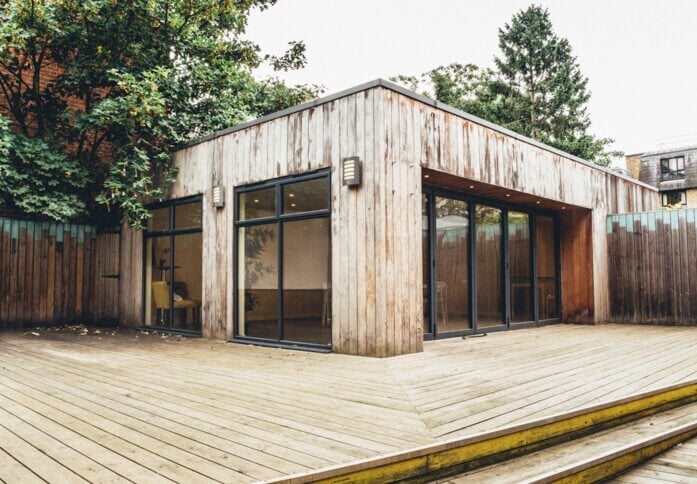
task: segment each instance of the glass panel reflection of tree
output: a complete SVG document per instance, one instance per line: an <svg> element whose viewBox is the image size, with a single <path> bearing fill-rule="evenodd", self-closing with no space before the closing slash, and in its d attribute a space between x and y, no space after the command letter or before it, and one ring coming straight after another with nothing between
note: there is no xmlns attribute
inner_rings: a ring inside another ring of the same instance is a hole
<svg viewBox="0 0 697 484"><path fill-rule="evenodd" d="M503 321L502 246L502 211L494 207L477 204L475 214L476 241L477 327L482 328L502 325Z"/></svg>
<svg viewBox="0 0 697 484"><path fill-rule="evenodd" d="M467 201L463 201L440 197L435 197L436 232L435 236L436 264L436 310L437 332L442 333L470 329L469 298L469 210Z"/></svg>
<svg viewBox="0 0 697 484"><path fill-rule="evenodd" d="M240 252L239 261L238 300L245 303L239 305L239 334L244 336L273 339L279 339L278 328L278 245L277 223L240 228L238 248Z"/></svg>

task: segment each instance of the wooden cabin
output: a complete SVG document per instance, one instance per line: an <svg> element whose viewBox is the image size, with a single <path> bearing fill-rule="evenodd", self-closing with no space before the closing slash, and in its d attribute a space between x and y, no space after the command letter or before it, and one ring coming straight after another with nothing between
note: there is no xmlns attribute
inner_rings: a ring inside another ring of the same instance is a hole
<svg viewBox="0 0 697 484"><path fill-rule="evenodd" d="M153 218L145 233L125 231L121 247L121 315L122 323L255 344L285 345L379 357L422 351L424 340L564 322L603 323L609 318L606 224L607 214L653 210L659 205L656 189L417 94L381 79L201 138L173 155L179 173L166 201L153 207Z"/></svg>

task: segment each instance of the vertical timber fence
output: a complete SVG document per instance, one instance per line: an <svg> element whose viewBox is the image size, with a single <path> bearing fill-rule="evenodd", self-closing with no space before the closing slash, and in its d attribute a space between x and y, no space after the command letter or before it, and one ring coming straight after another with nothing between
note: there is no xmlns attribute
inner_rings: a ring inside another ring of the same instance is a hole
<svg viewBox="0 0 697 484"><path fill-rule="evenodd" d="M34 221L0 218L0 329L19 329L37 325L55 325L69 323L115 323L118 319L119 231L98 231L96 226Z"/></svg>
<svg viewBox="0 0 697 484"><path fill-rule="evenodd" d="M697 325L697 209L679 209L654 212L612 215L607 217L607 226L609 269L608 273L610 293L611 318L613 322L689 325Z"/></svg>

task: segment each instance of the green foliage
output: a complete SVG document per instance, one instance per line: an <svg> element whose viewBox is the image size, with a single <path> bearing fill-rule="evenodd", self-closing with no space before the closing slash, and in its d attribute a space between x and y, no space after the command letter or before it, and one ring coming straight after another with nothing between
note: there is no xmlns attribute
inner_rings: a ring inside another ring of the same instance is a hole
<svg viewBox="0 0 697 484"><path fill-rule="evenodd" d="M511 21L499 30L500 57L495 58L495 70L479 68L471 64L454 64L437 68L418 77L400 75L395 80L438 100L580 157L607 166L613 157L622 153L609 150L612 139L595 137L588 132L591 124L587 107L590 95L587 89L588 80L582 74L568 40L556 36L547 9L533 5L514 15Z"/></svg>
<svg viewBox="0 0 697 484"><path fill-rule="evenodd" d="M46 187L56 195L50 199L62 208L43 205L40 199L25 200L26 193L7 184L0 186L0 195L6 203L22 210L34 210L62 220L72 218L86 211L95 214L103 206L137 228L149 218L143 202L160 197L174 174L169 160L172 151L195 138L317 96L318 86L287 86L275 78L258 81L251 72L266 61L278 70L298 69L305 64L304 45L293 41L281 56L262 55L258 46L243 37L251 10L269 8L276 0L133 0L126 2L107 0L8 0L0 9L0 101L7 106L14 128L6 137L34 140L33 156L11 156L12 171L30 181L41 177L47 168L42 163L76 174L78 183L61 183ZM66 70L57 77L47 77L47 70L57 64ZM21 142L12 142L16 153Z"/></svg>
<svg viewBox="0 0 697 484"><path fill-rule="evenodd" d="M59 150L54 149L43 140L28 137L21 133L14 133L7 118L0 116L0 204L15 204L17 208L28 214L39 214L59 220L68 220L85 215L85 206L75 193L86 186L86 172L75 160ZM9 193L13 198L7 199Z"/></svg>

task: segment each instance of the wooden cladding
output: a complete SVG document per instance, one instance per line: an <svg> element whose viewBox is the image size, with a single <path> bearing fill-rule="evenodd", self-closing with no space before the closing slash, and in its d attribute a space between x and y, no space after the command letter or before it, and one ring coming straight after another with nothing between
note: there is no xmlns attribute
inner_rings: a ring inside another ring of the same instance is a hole
<svg viewBox="0 0 697 484"><path fill-rule="evenodd" d="M697 209L682 209L666 211L613 215L607 217L607 228L609 267L608 275L611 300L611 320L616 322L692 325L697 323L697 271Z"/></svg>
<svg viewBox="0 0 697 484"><path fill-rule="evenodd" d="M114 322L118 319L117 302L118 295L119 233L98 234L94 226L26 221L0 218L0 329L18 329L34 325L50 325L68 323Z"/></svg>
<svg viewBox="0 0 697 484"><path fill-rule="evenodd" d="M607 321L609 314L605 220L607 213L652 210L659 206L656 190L527 140L382 81L376 82L224 133L173 153L179 177L170 187L169 198L203 194L203 287L202 332L204 337L225 338L233 337L233 258L238 248L232 229L238 201L231 195L236 187L329 168L331 174L332 308L332 349L337 352L361 355L388 356L421 351L423 339L423 283L421 226L422 177L428 175L431 183L457 190L472 190L473 194L561 212L562 317L575 321ZM142 246L135 233L122 232L121 320L136 325L142 309ZM342 184L342 159L356 157L361 161L362 185L350 189ZM211 199L213 186L225 186L225 209L214 209ZM487 194L476 191L485 187L496 192Z"/></svg>

